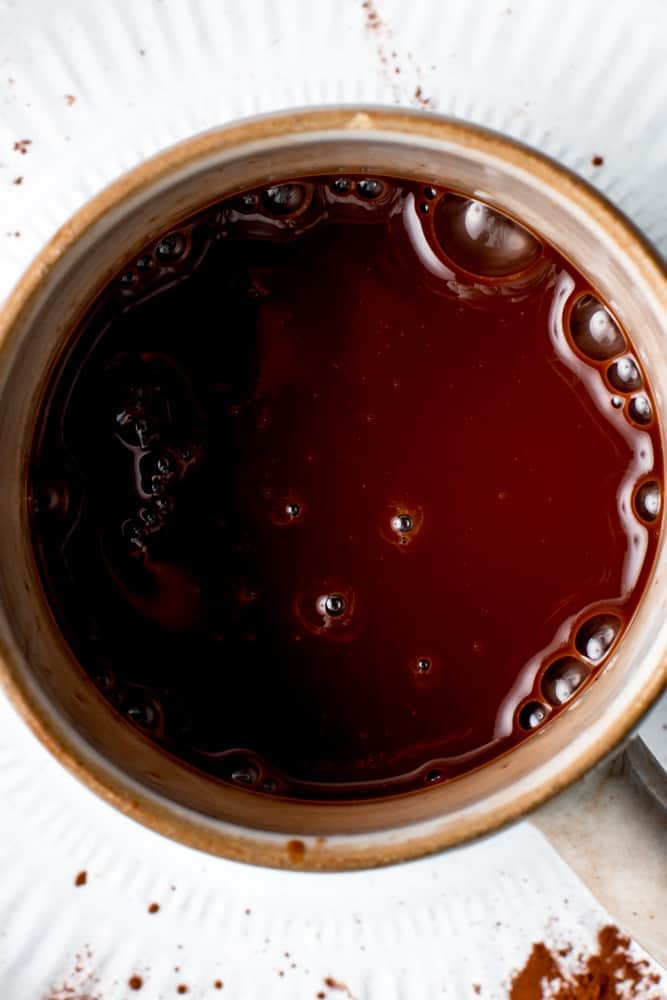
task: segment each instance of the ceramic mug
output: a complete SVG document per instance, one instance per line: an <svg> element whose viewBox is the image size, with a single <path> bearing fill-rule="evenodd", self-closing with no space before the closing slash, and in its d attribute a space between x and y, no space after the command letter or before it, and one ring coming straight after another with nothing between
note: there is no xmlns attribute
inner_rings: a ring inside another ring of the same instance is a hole
<svg viewBox="0 0 667 1000"><path fill-rule="evenodd" d="M0 678L18 710L55 756L84 782L126 814L172 838L212 853L259 864L331 870L385 864L442 849L490 832L527 812L577 779L628 735L665 684L667 653L667 548L661 535L655 566L635 617L595 681L543 729L500 758L440 786L380 800L341 803L286 801L223 785L167 755L116 715L76 662L59 631L45 599L31 545L26 500L27 464L37 409L49 374L72 329L109 279L148 241L197 211L245 189L290 177L345 171L418 178L429 184L449 186L510 212L555 245L602 294L633 337L635 349L652 378L663 446L667 416L667 273L655 253L619 212L583 181L541 155L497 134L429 114L403 110L336 108L278 114L242 122L191 138L142 164L95 197L61 229L27 271L0 315L0 516Z"/></svg>

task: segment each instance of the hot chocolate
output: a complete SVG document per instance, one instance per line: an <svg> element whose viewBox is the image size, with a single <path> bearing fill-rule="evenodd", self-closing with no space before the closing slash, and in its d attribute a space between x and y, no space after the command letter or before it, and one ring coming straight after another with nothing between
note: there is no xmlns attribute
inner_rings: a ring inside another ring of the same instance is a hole
<svg viewBox="0 0 667 1000"><path fill-rule="evenodd" d="M382 796L440 783L505 752L556 717L602 670L637 606L651 570L659 530L663 465L651 392L628 335L583 276L538 235L479 201L413 180L346 176L293 179L223 201L147 246L108 286L73 335L49 382L35 435L28 496L36 555L52 610L82 667L118 712L163 748L201 770L260 793L314 799Z"/></svg>

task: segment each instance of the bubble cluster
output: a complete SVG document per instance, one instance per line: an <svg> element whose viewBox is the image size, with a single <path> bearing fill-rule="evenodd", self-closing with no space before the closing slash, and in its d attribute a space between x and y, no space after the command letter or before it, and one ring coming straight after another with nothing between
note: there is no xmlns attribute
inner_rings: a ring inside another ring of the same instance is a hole
<svg viewBox="0 0 667 1000"><path fill-rule="evenodd" d="M524 271L537 261L542 251L540 242L520 225L502 213L478 201L452 194L446 194L437 204L434 216L434 227L435 235L443 251L452 262L467 271L485 277L503 278Z"/></svg>
<svg viewBox="0 0 667 1000"><path fill-rule="evenodd" d="M610 613L604 613L592 617L581 626L576 635L575 644L577 649L586 659L595 664L599 663L606 655L618 637L621 627L621 621L617 616Z"/></svg>
<svg viewBox="0 0 667 1000"><path fill-rule="evenodd" d="M574 343L585 356L594 360L607 360L626 350L626 341L618 325L605 306L591 294L584 294L574 303L570 316L570 329Z"/></svg>
<svg viewBox="0 0 667 1000"><path fill-rule="evenodd" d="M587 679L590 673L589 668L582 662L572 657L563 657L549 664L542 678L541 685L542 692L546 700L553 706L559 706L568 702Z"/></svg>

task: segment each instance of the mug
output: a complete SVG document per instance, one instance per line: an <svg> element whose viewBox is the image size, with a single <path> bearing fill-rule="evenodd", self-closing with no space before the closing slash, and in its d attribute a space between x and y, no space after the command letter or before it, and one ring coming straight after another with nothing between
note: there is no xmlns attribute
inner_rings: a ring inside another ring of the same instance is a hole
<svg viewBox="0 0 667 1000"><path fill-rule="evenodd" d="M0 517L0 678L10 698L42 742L81 780L124 813L165 835L211 853L255 864L334 871L385 864L440 850L489 833L526 813L576 780L628 736L665 684L667 656L667 547L661 534L655 565L634 619L593 683L539 732L486 765L436 787L371 801L312 802L273 798L222 784L162 751L116 715L73 657L47 604L33 552L28 520L26 482L32 434L43 389L70 334L105 285L143 245L196 212L241 191L289 178L343 171L413 178L459 190L513 215L554 245L599 291L633 337L635 349L651 378L664 450L667 389L667 273L658 256L624 217L581 179L536 152L492 132L422 112L376 108L342 107L288 112L245 121L193 137L141 164L94 198L60 229L24 275L0 315Z"/></svg>

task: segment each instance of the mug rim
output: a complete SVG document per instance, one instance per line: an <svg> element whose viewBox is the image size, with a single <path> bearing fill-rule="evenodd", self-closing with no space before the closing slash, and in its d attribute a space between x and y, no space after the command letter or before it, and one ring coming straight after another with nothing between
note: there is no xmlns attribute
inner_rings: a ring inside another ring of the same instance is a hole
<svg viewBox="0 0 667 1000"><path fill-rule="evenodd" d="M10 646L0 635L0 684L32 731L56 759L102 799L144 825L183 844L232 859L273 867L326 870L368 867L408 860L487 835L525 814L582 776L627 737L667 683L667 649L661 650L660 664L630 709L554 777L517 790L508 801L498 803L482 815L463 815L456 830L407 826L385 829L386 843L347 836L313 839L306 853L302 840L224 824L217 830L199 814L150 792L103 758L81 753L73 733L44 708L13 662ZM297 135L371 133L390 137L392 133L451 144L495 157L533 176L543 184L558 188L563 196L612 235L647 281L652 281L667 312L667 270L647 239L615 206L580 177L539 152L511 138L488 129L424 111L351 105L300 109L252 117L194 135L142 161L87 201L53 236L28 267L0 311L0 352L5 350L22 314L30 308L56 264L115 206L142 195L211 155L260 141L286 139Z"/></svg>

